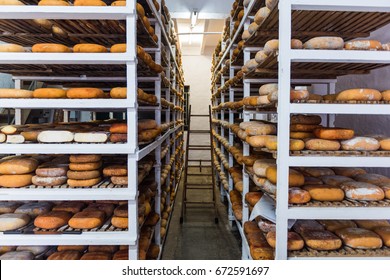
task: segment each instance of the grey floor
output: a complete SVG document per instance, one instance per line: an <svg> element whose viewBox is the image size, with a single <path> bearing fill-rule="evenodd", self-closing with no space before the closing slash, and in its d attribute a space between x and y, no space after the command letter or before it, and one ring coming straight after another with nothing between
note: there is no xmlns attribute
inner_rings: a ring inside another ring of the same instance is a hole
<svg viewBox="0 0 390 280"><path fill-rule="evenodd" d="M183 178L178 192L176 200L173 214L163 252L162 259L167 260L229 260L241 259L241 248L238 230L231 227L228 222L226 205L221 202L219 194L217 197L218 207L217 205L219 224L214 224L214 212L213 208L205 206L201 208L187 208L187 213L183 224L180 224L181 208L181 200L183 189ZM211 190L191 190L187 192L191 196L190 200L196 200L211 201ZM193 178L189 183L200 183L211 182L211 176L204 176ZM199 168L191 168L191 172L195 173L199 172ZM203 169L201 174L210 173L210 169Z"/></svg>

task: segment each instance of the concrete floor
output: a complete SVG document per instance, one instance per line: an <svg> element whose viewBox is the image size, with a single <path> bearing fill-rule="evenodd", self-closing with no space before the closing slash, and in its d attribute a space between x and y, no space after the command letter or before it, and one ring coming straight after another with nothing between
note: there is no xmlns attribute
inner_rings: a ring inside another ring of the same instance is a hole
<svg viewBox="0 0 390 280"><path fill-rule="evenodd" d="M183 224L180 224L181 209L184 177L183 178L177 196L173 214L163 252L162 259L169 260L237 260L241 259L241 245L238 231L230 226L228 221L226 204L221 203L219 193L217 197L217 212L219 220L218 224L214 224L214 208L207 206L197 207L191 206L187 207L187 213ZM211 190L189 190L187 193L192 197L188 200L196 200L211 201ZM211 183L211 176L200 176L198 177L191 177L190 183ZM199 173L199 168L190 168L190 173ZM210 173L210 168L203 168L202 174Z"/></svg>

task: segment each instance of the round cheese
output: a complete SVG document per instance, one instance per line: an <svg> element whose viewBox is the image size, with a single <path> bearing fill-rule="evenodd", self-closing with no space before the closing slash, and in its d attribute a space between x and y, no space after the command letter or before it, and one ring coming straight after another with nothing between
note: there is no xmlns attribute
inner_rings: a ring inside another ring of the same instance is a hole
<svg viewBox="0 0 390 280"><path fill-rule="evenodd" d="M16 44L0 44L0 52L25 52L25 51L24 47Z"/></svg>
<svg viewBox="0 0 390 280"><path fill-rule="evenodd" d="M343 91L337 94L336 100L341 101L352 101L350 100L357 101L379 101L382 99L382 95L378 90L372 89L366 89L360 88L362 89L351 89Z"/></svg>

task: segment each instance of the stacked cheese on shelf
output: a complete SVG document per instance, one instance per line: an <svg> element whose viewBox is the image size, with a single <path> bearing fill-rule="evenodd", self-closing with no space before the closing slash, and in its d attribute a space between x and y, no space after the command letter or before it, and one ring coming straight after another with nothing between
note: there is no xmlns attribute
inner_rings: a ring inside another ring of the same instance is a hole
<svg viewBox="0 0 390 280"><path fill-rule="evenodd" d="M232 207L233 213L235 217L238 221L241 221L242 219L242 211L243 207L242 200L242 196L240 192L236 190L233 190L229 192L230 200Z"/></svg>
<svg viewBox="0 0 390 280"><path fill-rule="evenodd" d="M39 162L35 159L31 157L25 156L11 156L0 159L0 187L11 188L17 188L26 186L31 185L35 170L38 168Z"/></svg>
<svg viewBox="0 0 390 280"><path fill-rule="evenodd" d="M69 169L67 173L68 178L67 182L70 187L90 187L96 185L102 181L102 174L101 170L102 164L102 159L101 155L71 155L69 159L70 160Z"/></svg>
<svg viewBox="0 0 390 280"><path fill-rule="evenodd" d="M272 260L274 251L272 247L268 243L262 232L258 227L256 222L252 221L253 222L246 222L244 225L244 232L247 240L251 255L254 260Z"/></svg>

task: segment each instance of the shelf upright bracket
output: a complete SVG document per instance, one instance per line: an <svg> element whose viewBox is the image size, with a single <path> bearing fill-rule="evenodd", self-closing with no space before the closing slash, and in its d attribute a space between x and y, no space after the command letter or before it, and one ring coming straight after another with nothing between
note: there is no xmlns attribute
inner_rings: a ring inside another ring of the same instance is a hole
<svg viewBox="0 0 390 280"><path fill-rule="evenodd" d="M278 106L278 127L277 136L278 140L277 175L277 185L276 230L277 234L276 239L276 245L275 258L278 260L287 260L287 245L288 223L288 218L287 214L288 208L288 191L289 165L288 160L289 156L290 106L290 99L285 95L290 92L291 76L291 31L292 27L291 18L291 11L292 9L291 0L279 1L279 34L280 48L278 60L279 60L279 71L278 75L279 81Z"/></svg>

